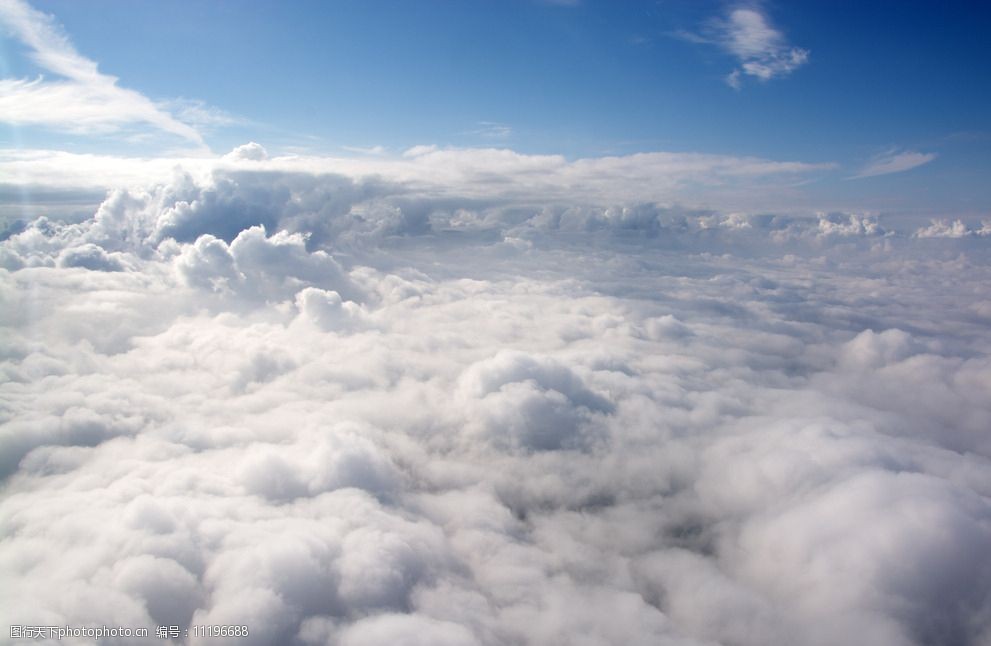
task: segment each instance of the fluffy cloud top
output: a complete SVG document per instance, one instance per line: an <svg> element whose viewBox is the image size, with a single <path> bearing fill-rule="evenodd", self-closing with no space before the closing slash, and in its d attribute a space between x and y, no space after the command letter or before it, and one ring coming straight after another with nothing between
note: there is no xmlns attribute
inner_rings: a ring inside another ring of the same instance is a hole
<svg viewBox="0 0 991 646"><path fill-rule="evenodd" d="M971 236L985 237L991 235L991 220L982 220L980 228L974 229L970 228L961 220L957 219L952 222L944 219L933 219L928 226L919 228L915 233L915 236L921 238L963 238Z"/></svg>
<svg viewBox="0 0 991 646"><path fill-rule="evenodd" d="M465 645L538 644L982 644L991 641L991 355L986 329L991 321L987 237L936 238L884 226L871 215L830 213L807 219L679 208L645 199L614 201L602 178L671 163L692 179L691 164L753 179L783 170L760 160L650 157L569 162L553 157L422 149L397 162L388 178L350 175L300 159L271 159L249 144L218 165L170 170L158 181L117 189L83 222L33 219L0 243L0 320L6 340L0 360L0 578L0 620L8 625L248 625L250 634L229 643L357 646L380 643ZM511 182L473 186L479 155ZM419 184L433 171L464 179L429 193Z"/></svg>

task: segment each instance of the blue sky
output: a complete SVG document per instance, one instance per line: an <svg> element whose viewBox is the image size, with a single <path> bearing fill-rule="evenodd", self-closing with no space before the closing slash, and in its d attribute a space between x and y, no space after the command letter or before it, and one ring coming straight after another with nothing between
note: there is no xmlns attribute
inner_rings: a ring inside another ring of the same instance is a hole
<svg viewBox="0 0 991 646"><path fill-rule="evenodd" d="M991 109L990 8L985 4L811 2L789 3L538 1L530 0L435 2L84 2L39 0L30 6L49 15L77 53L175 119L198 130L204 148L220 154L253 139L273 153L359 154L362 148L393 155L419 143L462 148L507 148L526 154L560 154L572 159L657 151L715 154L834 165L802 190L808 201L841 196L865 209L979 215L991 207ZM125 128L18 121L0 109L0 147L139 156L167 155L191 143L188 136L141 120ZM38 64L29 44L8 27L1 51L3 79L57 81L61 75Z"/></svg>

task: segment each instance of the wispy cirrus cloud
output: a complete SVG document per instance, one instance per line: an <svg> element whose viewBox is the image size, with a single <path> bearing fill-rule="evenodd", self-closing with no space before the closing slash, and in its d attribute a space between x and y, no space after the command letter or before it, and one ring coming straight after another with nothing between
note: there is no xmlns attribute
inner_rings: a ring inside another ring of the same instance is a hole
<svg viewBox="0 0 991 646"><path fill-rule="evenodd" d="M0 23L8 34L28 47L31 60L39 66L64 80L49 80L42 76L34 80L12 78L0 79L0 120L14 125L35 125L78 134L103 134L117 132L128 126L143 125L180 137L201 147L206 147L200 131L139 92L118 86L118 78L100 72L97 63L80 54L54 19L19 0L2 0L0 4ZM205 107L199 106L198 114L204 114Z"/></svg>
<svg viewBox="0 0 991 646"><path fill-rule="evenodd" d="M847 179L859 179L902 172L924 165L932 161L938 156L934 153L924 153L916 151L904 151L890 150L871 159L859 172Z"/></svg>
<svg viewBox="0 0 991 646"><path fill-rule="evenodd" d="M364 147L360 146L349 146L345 145L340 148L349 152L367 156L381 157L388 154L388 149L381 145L377 145Z"/></svg>
<svg viewBox="0 0 991 646"><path fill-rule="evenodd" d="M201 133L208 132L214 129L235 126L252 125L251 121L245 117L234 114L198 99L177 98L168 100L155 102L159 109L173 115L180 121L193 127Z"/></svg>
<svg viewBox="0 0 991 646"><path fill-rule="evenodd" d="M730 10L726 16L709 21L700 33L681 31L676 34L681 39L700 44L716 45L736 58L740 65L725 77L726 83L735 89L740 89L745 75L763 81L788 75L809 61L809 49L791 46L784 34L773 26L767 16L756 6L739 6Z"/></svg>
<svg viewBox="0 0 991 646"><path fill-rule="evenodd" d="M512 135L513 131L511 126L504 123L488 121L478 121L475 128L464 133L488 139L506 139Z"/></svg>

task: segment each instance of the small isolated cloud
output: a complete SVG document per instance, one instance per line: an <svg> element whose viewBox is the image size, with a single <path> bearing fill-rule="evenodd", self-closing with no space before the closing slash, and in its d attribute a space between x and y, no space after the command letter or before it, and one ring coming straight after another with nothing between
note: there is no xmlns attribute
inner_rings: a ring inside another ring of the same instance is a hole
<svg viewBox="0 0 991 646"><path fill-rule="evenodd" d="M225 159L235 161L263 161L268 159L268 154L265 148L256 142L249 142L249 143L239 146L223 157Z"/></svg>
<svg viewBox="0 0 991 646"><path fill-rule="evenodd" d="M238 116L198 99L177 98L156 103L161 109L176 116L181 121L194 127L200 131L208 131L212 129L249 124L248 120L243 117Z"/></svg>
<svg viewBox="0 0 991 646"><path fill-rule="evenodd" d="M508 125L503 123L487 121L479 121L476 128L467 132L466 134L489 139L505 139L512 135L513 129Z"/></svg>
<svg viewBox="0 0 991 646"><path fill-rule="evenodd" d="M157 104L139 92L118 86L118 78L99 72L97 63L80 54L60 27L51 16L36 10L21 0L7 0L0 4L0 23L11 36L25 45L33 62L63 80L0 78L0 121L16 125L36 125L79 134L98 134L121 131L122 126L140 124L180 137L201 147L206 147L201 134L194 126L175 116L167 106ZM230 117L201 105L186 102L178 112L191 117L194 123L209 121L215 124Z"/></svg>
<svg viewBox="0 0 991 646"><path fill-rule="evenodd" d="M716 45L736 58L740 66L726 75L725 82L735 89L740 89L744 76L754 77L762 82L788 75L809 61L809 50L790 45L785 35L771 24L767 16L756 7L737 6L729 11L727 17L712 19L700 34L681 30L675 36L693 43Z"/></svg>
<svg viewBox="0 0 991 646"><path fill-rule="evenodd" d="M351 146L341 146L342 149L346 151L363 155L380 157L388 154L388 150L383 146L379 145L369 147Z"/></svg>
<svg viewBox="0 0 991 646"><path fill-rule="evenodd" d="M849 179L857 179L903 172L923 165L932 161L938 156L934 153L925 153L914 151L889 151L883 154L876 156L857 173Z"/></svg>

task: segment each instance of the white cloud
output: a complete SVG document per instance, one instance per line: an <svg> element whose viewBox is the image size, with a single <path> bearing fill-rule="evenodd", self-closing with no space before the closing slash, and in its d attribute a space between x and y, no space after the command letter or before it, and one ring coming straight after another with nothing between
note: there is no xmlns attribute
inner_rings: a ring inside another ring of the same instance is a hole
<svg viewBox="0 0 991 646"><path fill-rule="evenodd" d="M102 248L91 243L85 243L78 246L64 249L59 253L58 265L64 267L81 267L92 270L111 271L123 271L123 264Z"/></svg>
<svg viewBox="0 0 991 646"><path fill-rule="evenodd" d="M385 146L377 145L375 146L366 147L350 146L342 146L342 149L351 152L357 153L362 155L377 156L383 156L389 153Z"/></svg>
<svg viewBox="0 0 991 646"><path fill-rule="evenodd" d="M138 92L118 86L117 78L101 73L95 62L81 55L51 16L36 10L21 0L4 0L0 5L0 22L11 35L29 48L31 57L36 64L66 80L49 81L41 77L35 80L15 79L0 79L0 120L15 125L38 125L80 134L117 132L130 125L141 124L180 137L205 149L205 144L199 130L180 120ZM215 124L220 113L212 113L201 105L194 106L186 105L182 111L188 114L193 107L198 122L208 115Z"/></svg>
<svg viewBox="0 0 991 646"><path fill-rule="evenodd" d="M857 179L902 172L915 168L933 161L937 155L933 153L924 153L912 151L889 151L874 158L850 179Z"/></svg>
<svg viewBox="0 0 991 646"><path fill-rule="evenodd" d="M773 26L766 15L756 6L737 6L730 9L725 17L711 20L700 34L682 30L674 34L679 38L693 43L717 45L737 59L739 66L725 77L726 84L735 89L740 89L744 75L753 77L761 81L786 76L809 61L809 50L790 45L784 34Z"/></svg>
<svg viewBox="0 0 991 646"><path fill-rule="evenodd" d="M692 209L614 198L644 176L709 188L814 171L764 160L666 154L574 161L502 151L420 149L402 158L348 160L272 157L250 143L228 158L184 160L179 171L159 162L22 154L35 184L71 168L85 182L84 165L134 184L111 191L90 218L75 223L37 218L0 243L0 322L6 343L0 357L0 528L0 622L10 624L249 625L243 644L711 644L774 645L982 643L991 638L991 375L989 251L982 236L930 241L871 215L831 213L805 218Z"/></svg>
<svg viewBox="0 0 991 646"><path fill-rule="evenodd" d="M834 214L820 214L818 218L818 226L820 235L857 236L885 235L886 231L880 224L876 216L852 214L832 213Z"/></svg>
<svg viewBox="0 0 991 646"><path fill-rule="evenodd" d="M466 133L472 135L488 139L505 139L511 136L513 131L511 126L503 123L487 121L481 121L477 123L477 128Z"/></svg>
<svg viewBox="0 0 991 646"><path fill-rule="evenodd" d="M206 103L202 100L180 98L158 102L159 106L162 110L172 114L180 121L193 127L201 132L217 128L250 124L248 120Z"/></svg>
<svg viewBox="0 0 991 646"><path fill-rule="evenodd" d="M251 142L219 158L133 158L39 150L0 150L0 171L11 185L26 187L41 201L47 191L84 190L102 192L123 186L144 187L170 181L177 168L202 182L212 173L239 170L288 176L338 175L363 184L389 184L396 191L431 199L445 197L510 200L530 204L556 201L583 205L648 202L663 202L724 209L772 210L792 201L794 183L833 170L835 164L696 153L657 152L570 160L558 155L526 155L509 149L414 147L397 156L375 154L358 157L303 156L293 155L271 156L259 145Z"/></svg>
<svg viewBox="0 0 991 646"><path fill-rule="evenodd" d="M919 238L964 238L972 236L981 237L991 236L991 220L983 220L979 229L970 229L962 220L958 219L951 222L946 219L933 219L928 226L917 229L914 235Z"/></svg>
<svg viewBox="0 0 991 646"><path fill-rule="evenodd" d="M264 161L268 159L268 151L262 146L255 142L251 142L237 147L223 157L223 159L234 162L241 161Z"/></svg>
<svg viewBox="0 0 991 646"><path fill-rule="evenodd" d="M726 84L735 89L740 89L742 85L741 78L741 72L739 69L735 69L725 77Z"/></svg>

